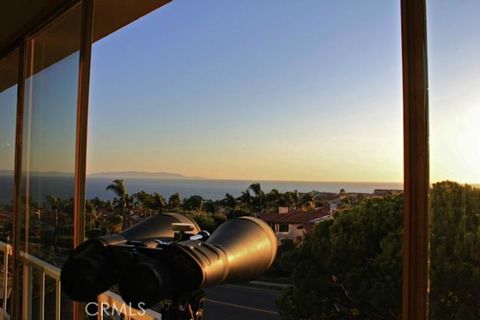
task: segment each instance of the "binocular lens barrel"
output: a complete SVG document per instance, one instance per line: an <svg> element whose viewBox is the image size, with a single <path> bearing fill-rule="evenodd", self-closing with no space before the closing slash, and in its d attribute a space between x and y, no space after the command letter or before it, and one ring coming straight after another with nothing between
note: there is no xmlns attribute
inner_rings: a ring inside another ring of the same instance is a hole
<svg viewBox="0 0 480 320"><path fill-rule="evenodd" d="M196 241L185 241L173 244L165 249L165 253L157 259L153 257L147 261L143 261L132 266L121 279L119 287L121 296L126 302L138 307L141 302L144 307L148 307L166 298L178 297L189 292L222 283L251 280L267 270L272 264L275 258L277 250L277 239L272 229L264 221L251 217L243 217L227 221L218 228L206 242Z"/></svg>
<svg viewBox="0 0 480 320"><path fill-rule="evenodd" d="M74 250L65 264L61 274L61 280L64 291L73 300L85 302L95 300L98 295L118 283L121 297L133 306L147 308L164 299L181 298L199 289L223 283L251 280L267 270L272 264L275 258L278 246L276 237L271 227L261 220L253 217L243 217L226 221L210 236L206 232L202 233L195 222L186 216L171 213L154 216L119 234L89 240ZM189 229L197 236L185 238L190 240L178 241L174 229L187 227L190 223Z"/></svg>
<svg viewBox="0 0 480 320"><path fill-rule="evenodd" d="M97 295L105 291L111 286L119 281L121 271L129 267L125 265L119 267L119 263L113 262L114 258L108 248L114 246L125 244L129 241L139 241L156 240L173 241L175 234L171 224L190 224L193 234L199 233L200 229L195 221L183 215L174 213L162 213L147 219L126 230L119 234L111 235L89 240L84 243L74 250L65 263L61 273L61 281L64 292L72 299L78 301L87 302L96 299ZM129 262L126 258L122 263Z"/></svg>
<svg viewBox="0 0 480 320"><path fill-rule="evenodd" d="M94 300L98 294L107 290L116 280L112 273L113 266L108 256L105 245L100 240L89 240L77 248L74 252L75 255L70 257L65 264L61 273L61 281L64 292L73 300L85 302Z"/></svg>

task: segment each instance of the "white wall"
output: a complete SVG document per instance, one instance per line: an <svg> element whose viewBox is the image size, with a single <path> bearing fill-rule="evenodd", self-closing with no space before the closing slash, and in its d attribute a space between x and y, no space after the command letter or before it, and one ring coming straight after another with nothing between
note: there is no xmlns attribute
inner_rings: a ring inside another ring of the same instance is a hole
<svg viewBox="0 0 480 320"><path fill-rule="evenodd" d="M281 240L284 239L289 239L293 241L294 243L298 242L297 237L301 237L302 241L304 237L304 233L305 229L304 228L300 229L297 228L302 226L302 224L289 224L289 228L288 232L279 232L279 224L275 224L275 231L279 244L281 244Z"/></svg>

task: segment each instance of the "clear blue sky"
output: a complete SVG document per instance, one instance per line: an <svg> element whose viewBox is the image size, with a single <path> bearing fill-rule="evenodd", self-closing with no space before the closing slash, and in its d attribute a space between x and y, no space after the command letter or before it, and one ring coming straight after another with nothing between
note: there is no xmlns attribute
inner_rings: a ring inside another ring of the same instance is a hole
<svg viewBox="0 0 480 320"><path fill-rule="evenodd" d="M302 180L333 180L402 181L402 170L400 28L399 5L394 1L288 1L175 1L94 45L91 103L90 150L89 171L134 170L173 171L189 175L223 178Z"/></svg>
<svg viewBox="0 0 480 320"><path fill-rule="evenodd" d="M266 0L260 1L178 0L94 44L91 94L89 172L125 170L165 171L216 178L303 180L402 181L402 127L400 9L399 1L370 1ZM428 1L428 11L430 76L432 180L450 179L469 182L480 182L479 111L479 55L480 5L478 1Z"/></svg>

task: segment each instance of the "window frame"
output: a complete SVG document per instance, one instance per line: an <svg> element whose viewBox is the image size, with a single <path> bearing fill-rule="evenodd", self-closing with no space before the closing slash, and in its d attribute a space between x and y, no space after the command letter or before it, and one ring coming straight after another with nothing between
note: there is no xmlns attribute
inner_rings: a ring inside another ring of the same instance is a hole
<svg viewBox="0 0 480 320"><path fill-rule="evenodd" d="M288 233L290 229L290 225L286 223L282 223L278 224L278 232L281 233ZM285 227L286 225L286 231L281 229L283 228L281 227Z"/></svg>
<svg viewBox="0 0 480 320"><path fill-rule="evenodd" d="M428 208L429 178L428 107L426 0L400 0L401 10L401 34L402 44L404 147L404 203L402 319L407 320L428 319L429 212ZM14 188L14 214L13 265L12 318L18 318L20 307L20 278L19 257L21 193L22 131L23 126L26 44L28 37L37 32L75 5L82 1L82 23L77 110L75 160L74 221L74 242L76 246L85 240L85 193L89 87L90 77L94 0L70 0L65 2L48 16L34 26L27 26L28 30L9 46L0 52L0 56L5 56L14 48L19 47L19 76L18 80ZM79 303L74 313L74 320L83 318Z"/></svg>
<svg viewBox="0 0 480 320"><path fill-rule="evenodd" d="M404 144L404 190L403 239L403 269L402 320L413 320L428 319L429 263L429 183L428 104L428 72L427 51L426 0L401 0L402 59L403 80Z"/></svg>

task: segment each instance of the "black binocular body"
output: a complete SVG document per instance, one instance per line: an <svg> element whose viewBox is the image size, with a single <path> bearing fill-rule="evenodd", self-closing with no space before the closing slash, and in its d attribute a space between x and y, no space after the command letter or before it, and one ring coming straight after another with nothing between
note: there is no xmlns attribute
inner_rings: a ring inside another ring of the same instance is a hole
<svg viewBox="0 0 480 320"><path fill-rule="evenodd" d="M210 237L208 232L202 231L194 221L183 215L172 213L162 213L145 220L119 234L89 240L75 249L66 262L61 273L61 281L64 292L74 300L83 302L94 301L98 295L117 284L123 300L135 307L147 308L165 299L178 299L195 291L218 284L250 280L257 277L271 266L275 258L277 250L277 242L275 234L268 224L258 218L244 217L228 220L217 228Z"/></svg>

